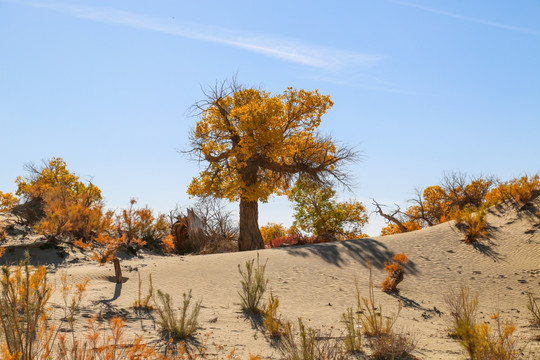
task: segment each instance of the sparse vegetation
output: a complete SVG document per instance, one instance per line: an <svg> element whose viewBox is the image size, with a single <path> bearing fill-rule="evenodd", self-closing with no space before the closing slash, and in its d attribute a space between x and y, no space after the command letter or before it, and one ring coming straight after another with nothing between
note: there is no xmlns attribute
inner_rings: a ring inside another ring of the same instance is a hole
<svg viewBox="0 0 540 360"><path fill-rule="evenodd" d="M477 242L480 238L488 236L489 233L486 227L486 211L482 209L475 211L466 208L456 213L455 218L456 222L458 226L464 234L464 239L462 240L466 243L472 243Z"/></svg>
<svg viewBox="0 0 540 360"><path fill-rule="evenodd" d="M478 298L477 294L472 295L468 287L463 286L458 290L453 290L446 296L445 301L449 309L451 318L450 335L455 336L458 340L460 344L467 353L471 360L483 360L494 359L509 360L518 358L518 354L515 336L514 338L515 326L510 322L501 320L498 313L491 316L491 320L495 320L496 326L494 331L488 323L479 323L477 319Z"/></svg>
<svg viewBox="0 0 540 360"><path fill-rule="evenodd" d="M180 316L177 316L176 312L173 310L172 299L170 295L159 290L157 291L156 310L158 316L157 323L162 331L170 336L179 339L185 339L194 335L198 328L198 319L202 300L192 303L193 299L191 290L183 294L183 304L180 310Z"/></svg>
<svg viewBox="0 0 540 360"><path fill-rule="evenodd" d="M151 302L154 297L154 290L152 280L152 276L150 273L148 279L149 279L148 292L143 298L142 293L142 281L140 276L140 272L138 272L138 299L134 301L133 308L137 310L153 310L153 305L152 307Z"/></svg>
<svg viewBox="0 0 540 360"><path fill-rule="evenodd" d="M283 328L281 320L281 316L279 316L277 310L279 306L279 298L271 292L270 296L264 308L263 314L264 312L263 324L270 336L276 337L280 337L283 333Z"/></svg>
<svg viewBox="0 0 540 360"><path fill-rule="evenodd" d="M535 327L540 328L540 307L532 293L528 293L528 300L527 307L530 312L532 316L532 322Z"/></svg>
<svg viewBox="0 0 540 360"><path fill-rule="evenodd" d="M524 206L534 197L534 191L540 189L540 174L530 176L526 175L506 182L499 182L491 177L472 177L459 173L453 173L444 175L440 185L430 186L421 191L417 189L415 198L408 201L413 204L404 211L398 208L388 211L383 211L383 205L374 201L377 211L389 224L381 230L381 235L387 235L417 230L449 221L454 219L460 221L463 225L467 242L472 242L486 235L485 224L485 210L489 207L510 200L520 207Z"/></svg>
<svg viewBox="0 0 540 360"><path fill-rule="evenodd" d="M385 262L385 269L388 274L386 278L381 285L383 290L387 292L398 292L397 285L403 280L404 276L404 266L409 262L408 257L403 253L394 255L391 262Z"/></svg>
<svg viewBox="0 0 540 360"><path fill-rule="evenodd" d="M239 293L241 300L241 308L246 311L253 313L261 313L260 302L265 292L268 281L265 275L266 263L261 266L259 259L259 255L257 252L256 267L255 264L255 259L245 262L243 270L239 263L238 265L238 269L242 278L241 283L242 288Z"/></svg>
<svg viewBox="0 0 540 360"><path fill-rule="evenodd" d="M394 325L398 317L402 307L401 302L398 303L398 311L391 317L387 317L383 316L383 307L379 303L378 307L375 302L374 291L372 276L372 267L369 263L369 272L368 297L360 297L358 289L357 292L357 303L360 309L359 311L361 316L360 320L364 334L371 337L376 337L385 336L391 333Z"/></svg>
<svg viewBox="0 0 540 360"><path fill-rule="evenodd" d="M345 348L348 352L355 353L363 352L362 341L362 328L360 316L360 310L353 311L353 307L349 307L341 316L341 320L345 327L345 331L344 344Z"/></svg>
<svg viewBox="0 0 540 360"><path fill-rule="evenodd" d="M52 337L55 329L47 327L48 316L47 305L51 295L51 289L46 279L46 268L42 266L34 269L29 264L29 254L25 257L13 271L8 266L3 266L0 282L0 317L1 333L4 345L0 352L12 356L19 356L15 359L29 360L40 357L47 358L51 353Z"/></svg>
<svg viewBox="0 0 540 360"><path fill-rule="evenodd" d="M412 360L417 359L410 354L415 350L416 346L414 339L410 333L393 331L388 334L374 337L370 339L372 353L370 358L374 360L385 360L389 359L404 360Z"/></svg>
<svg viewBox="0 0 540 360"><path fill-rule="evenodd" d="M283 354L283 358L287 360L343 360L348 359L348 355L344 349L342 343L328 333L321 333L321 332L306 326L301 318L298 318L298 336L294 335L296 331L293 325L287 321L284 326L284 332L281 350Z"/></svg>

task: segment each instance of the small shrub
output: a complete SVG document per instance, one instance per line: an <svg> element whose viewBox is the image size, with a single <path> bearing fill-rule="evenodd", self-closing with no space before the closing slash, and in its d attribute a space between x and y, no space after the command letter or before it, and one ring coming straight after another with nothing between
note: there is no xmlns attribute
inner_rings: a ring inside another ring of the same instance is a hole
<svg viewBox="0 0 540 360"><path fill-rule="evenodd" d="M348 354L344 351L342 343L329 333L324 334L314 329L305 326L301 318L298 318L298 338L295 334L295 330L290 322L286 322L284 326L284 332L281 350L283 354L283 359L288 360L344 360L349 358Z"/></svg>
<svg viewBox="0 0 540 360"><path fill-rule="evenodd" d="M535 326L540 328L540 308L537 302L532 293L528 293L528 302L527 307L530 312L532 316L532 322Z"/></svg>
<svg viewBox="0 0 540 360"><path fill-rule="evenodd" d="M263 324L266 329L270 335L274 337L278 337L282 335L283 331L282 325L281 321L280 316L278 318L277 311L279 304L279 298L271 293L269 299L264 308L264 315Z"/></svg>
<svg viewBox="0 0 540 360"><path fill-rule="evenodd" d="M187 294L183 293L183 305L180 311L181 312L180 317L178 317L172 307L171 300L172 302L171 296L158 290L157 293L157 297L160 303L156 302L156 309L158 316L157 322L162 331L175 338L182 339L193 336L198 328L198 317L201 305L201 299L190 308L192 304L192 299L191 289Z"/></svg>
<svg viewBox="0 0 540 360"><path fill-rule="evenodd" d="M169 235L162 239L162 249L164 253L169 254L174 253L176 249L174 238L170 233Z"/></svg>
<svg viewBox="0 0 540 360"><path fill-rule="evenodd" d="M267 224L259 228L262 236L265 243L269 243L275 239L280 238L286 235L286 231L285 227L281 224L271 223L267 223Z"/></svg>
<svg viewBox="0 0 540 360"><path fill-rule="evenodd" d="M388 334L374 337L370 340L372 351L371 358L375 360L397 359L404 360L412 360L417 359L410 354L415 350L416 344L410 333L396 332L393 331Z"/></svg>
<svg viewBox="0 0 540 360"><path fill-rule="evenodd" d="M502 183L491 191L486 197L487 204L494 205L503 202L507 200L511 200L521 207L525 206L532 198L535 190L540 187L540 173L533 176L527 175Z"/></svg>
<svg viewBox="0 0 540 360"><path fill-rule="evenodd" d="M154 296L154 291L151 273L149 276L149 281L148 292L146 296L142 297L142 293L141 290L142 286L142 282L139 271L138 274L138 299L133 303L133 308L139 310L139 309L146 310L153 310L153 306L150 303Z"/></svg>
<svg viewBox="0 0 540 360"><path fill-rule="evenodd" d="M393 262L389 263L385 261L385 269L388 274L386 278L381 285L383 290L387 292L398 292L397 286L404 278L404 266L409 261L407 257L404 253L399 253L401 254L397 254L392 258Z"/></svg>
<svg viewBox="0 0 540 360"><path fill-rule="evenodd" d="M244 271L238 263L238 269L242 278L241 283L242 289L239 293L241 300L241 308L246 311L253 313L260 313L259 305L268 284L268 279L265 277L266 261L264 265L260 265L259 259L259 255L257 252L257 262L255 267L255 259L245 262L245 269Z"/></svg>
<svg viewBox="0 0 540 360"><path fill-rule="evenodd" d="M344 339L344 343L345 349L349 352L354 353L363 352L362 343L362 329L359 311L353 311L353 307L348 307L346 312L341 315L341 320L344 325L346 330Z"/></svg>
<svg viewBox="0 0 540 360"><path fill-rule="evenodd" d="M489 233L486 228L486 211L483 209L476 211L467 208L463 210L456 213L455 218L458 225L464 233L464 237L463 241L466 243L474 243L479 239L488 235Z"/></svg>
<svg viewBox="0 0 540 360"><path fill-rule="evenodd" d="M153 211L147 206L143 208L135 208L137 201L132 198L128 208L121 211L120 215L116 216L113 226L119 237L125 236L126 241L125 246L132 251L136 251L147 244L154 248L159 248L165 238L169 235L170 227L166 215L162 214L154 216Z"/></svg>
<svg viewBox="0 0 540 360"><path fill-rule="evenodd" d="M458 290L454 289L451 289L444 299L449 311L451 318L451 322L449 328L449 335L455 337L462 337L467 335L474 327L478 305L478 294L472 295L469 288L463 285Z"/></svg>
<svg viewBox="0 0 540 360"><path fill-rule="evenodd" d="M1 334L4 339L4 347L3 351L6 358L10 358L28 360L41 357L46 359L51 353L53 328L47 328L48 315L47 310L47 304L51 295L51 288L46 279L46 268L41 266L33 270L29 264L29 255L27 254L25 259L13 270L6 266L2 267L2 272L0 282L0 316Z"/></svg>
<svg viewBox="0 0 540 360"><path fill-rule="evenodd" d="M360 320L364 334L371 337L376 337L390 334L402 308L401 302L398 302L398 311L391 317L384 317L382 305L376 306L375 301L372 277L372 268L371 264L368 264L370 273L369 278L369 283L368 287L369 293L368 298L359 296L359 292L357 289L357 303L360 310Z"/></svg>
<svg viewBox="0 0 540 360"><path fill-rule="evenodd" d="M466 286L462 286L459 290L453 290L446 296L445 301L449 309L452 320L450 330L450 334L456 337L461 345L472 360L479 360L498 359L505 360L516 359L518 351L516 345L516 340L514 336L515 326L510 322L503 322L497 313L490 317L497 322L494 332L489 325L485 323L479 324L477 318L478 298L477 294L472 295Z"/></svg>
<svg viewBox="0 0 540 360"><path fill-rule="evenodd" d="M64 333L58 334L58 343L54 358L60 360L69 360L78 359L82 360L99 359L157 359L158 356L154 349L142 342L142 337L137 337L128 344L125 343L124 336L124 321L119 317L114 317L109 320L110 330L103 332L101 323L97 321L96 315L88 320L87 328L84 340L76 339L69 341Z"/></svg>
<svg viewBox="0 0 540 360"><path fill-rule="evenodd" d="M6 212L11 210L16 206L19 204L19 199L11 193L5 193L1 191L0 192L0 212Z"/></svg>

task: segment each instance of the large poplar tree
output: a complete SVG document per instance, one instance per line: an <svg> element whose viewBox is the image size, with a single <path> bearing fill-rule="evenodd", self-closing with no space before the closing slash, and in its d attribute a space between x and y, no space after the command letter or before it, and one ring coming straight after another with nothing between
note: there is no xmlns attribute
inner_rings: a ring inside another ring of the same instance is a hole
<svg viewBox="0 0 540 360"><path fill-rule="evenodd" d="M317 129L321 122L321 118L333 104L328 95L322 95L317 91L296 90L290 87L277 96L259 89L242 87L234 81L220 83L204 92L205 98L194 105L200 118L190 135L190 152L199 160L207 162L207 166L189 185L188 194L198 196L212 196L240 202L240 219L238 247L240 251L263 248L264 244L258 225L258 201L266 201L271 194L286 194L290 186L300 176L305 176L321 184L333 179L346 184L348 177L341 169L344 162L354 160L357 154L350 148L337 146L332 138L318 134Z"/></svg>

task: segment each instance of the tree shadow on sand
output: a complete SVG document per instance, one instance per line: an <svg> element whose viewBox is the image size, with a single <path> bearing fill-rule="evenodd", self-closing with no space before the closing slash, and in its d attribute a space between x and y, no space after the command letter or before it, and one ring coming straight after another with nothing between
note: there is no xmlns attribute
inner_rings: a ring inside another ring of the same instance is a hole
<svg viewBox="0 0 540 360"><path fill-rule="evenodd" d="M330 264L340 267L346 264L348 256L368 269L368 260L373 267L379 270L383 269L385 265L385 261L389 261L396 253L390 251L386 245L380 241L369 238L363 238L352 240L306 245L294 247L284 248L285 251L294 256L306 257L311 256L318 256ZM414 261L409 261L407 268L408 272L413 275L417 275L417 270Z"/></svg>

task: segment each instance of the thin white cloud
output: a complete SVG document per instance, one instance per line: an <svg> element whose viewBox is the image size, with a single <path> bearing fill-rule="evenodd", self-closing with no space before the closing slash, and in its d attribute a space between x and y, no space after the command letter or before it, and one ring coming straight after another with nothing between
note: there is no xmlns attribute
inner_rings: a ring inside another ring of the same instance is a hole
<svg viewBox="0 0 540 360"><path fill-rule="evenodd" d="M393 3L398 5L410 7L454 18L466 21L480 24L512 31L517 32L525 33L537 36L540 36L540 31L538 30L503 24L479 18L465 16L446 11L433 8L413 3L396 0L387 0Z"/></svg>
<svg viewBox="0 0 540 360"><path fill-rule="evenodd" d="M43 8L63 12L79 18L105 23L122 25L147 30L164 33L179 37L216 43L230 46L261 54L282 60L312 67L336 70L348 66L370 66L383 58L381 56L362 54L312 46L288 40L272 38L263 36L255 36L228 29L192 24L182 26L177 24L171 24L172 20L155 19L129 12L117 10L92 7L53 3L31 2L13 2L18 4L22 4L36 8Z"/></svg>

